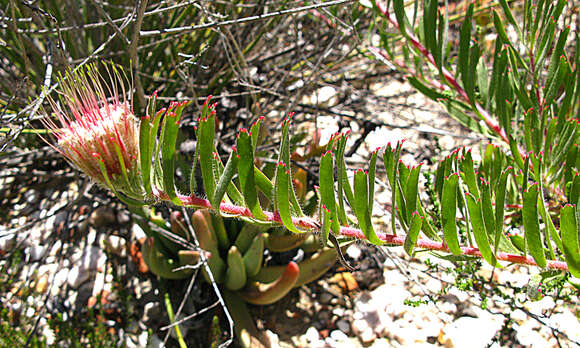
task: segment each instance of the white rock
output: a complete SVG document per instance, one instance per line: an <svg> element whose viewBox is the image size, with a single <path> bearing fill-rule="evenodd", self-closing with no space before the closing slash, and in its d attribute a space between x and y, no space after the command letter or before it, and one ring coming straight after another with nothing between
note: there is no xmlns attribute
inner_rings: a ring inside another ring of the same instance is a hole
<svg viewBox="0 0 580 348"><path fill-rule="evenodd" d="M355 347L353 343L352 343L347 335L343 332L339 330L334 330L330 333L330 337L340 345L340 347Z"/></svg>
<svg viewBox="0 0 580 348"><path fill-rule="evenodd" d="M513 325L513 327L516 332L516 338L519 342L521 344L528 347L534 348L549 347L549 343L533 326L528 324L531 320L523 325Z"/></svg>
<svg viewBox="0 0 580 348"><path fill-rule="evenodd" d="M53 284L53 290L56 289L58 294L58 289L62 286L67 282L69 270L67 268L63 268L55 274Z"/></svg>
<svg viewBox="0 0 580 348"><path fill-rule="evenodd" d="M551 316L549 320L551 326L555 327L566 334L571 340L578 342L580 341L580 323L578 319L574 315L572 312L566 310L562 313L558 313Z"/></svg>
<svg viewBox="0 0 580 348"><path fill-rule="evenodd" d="M139 333L138 339L138 343L140 347L146 347L148 342L148 331L144 330L140 335Z"/></svg>
<svg viewBox="0 0 580 348"><path fill-rule="evenodd" d="M146 236L145 232L143 230L138 224L134 223L131 229L132 236L133 238L139 240L137 239L145 238Z"/></svg>
<svg viewBox="0 0 580 348"><path fill-rule="evenodd" d="M320 340L320 336L318 330L314 327L309 327L306 332L305 334L305 338L309 341L308 342L312 343L317 341Z"/></svg>
<svg viewBox="0 0 580 348"><path fill-rule="evenodd" d="M265 336L266 336L270 343L271 347L275 348L280 347L279 340L279 336L275 333L270 330L266 330L265 332Z"/></svg>
<svg viewBox="0 0 580 348"><path fill-rule="evenodd" d="M73 266L75 267L71 268L69 273L67 279L69 286L75 289L77 288L85 282L91 277L91 273L88 271L78 266Z"/></svg>
<svg viewBox="0 0 580 348"><path fill-rule="evenodd" d="M6 251L10 249L11 249L14 244L14 240L13 235L3 235L5 236L0 236L0 250L2 250Z"/></svg>
<svg viewBox="0 0 580 348"><path fill-rule="evenodd" d="M456 348L465 347L482 348L487 347L497 332L502 327L503 321L499 320L492 320L491 316L486 318L460 317L452 323L447 325L443 329L444 337L443 342L447 348Z"/></svg>
<svg viewBox="0 0 580 348"><path fill-rule="evenodd" d="M118 256L119 256L123 257L126 252L126 240L123 238L119 236L115 235L109 235L105 238L104 242L104 246L106 250Z"/></svg>
<svg viewBox="0 0 580 348"><path fill-rule="evenodd" d="M368 328L362 332L359 337L361 341L365 344L369 344L373 342L377 337L377 336L372 328Z"/></svg>
<svg viewBox="0 0 580 348"><path fill-rule="evenodd" d="M357 244L353 243L347 248L346 253L349 257L355 260L359 259L361 257L362 253L362 252L360 248Z"/></svg>
<svg viewBox="0 0 580 348"><path fill-rule="evenodd" d="M352 324L352 330L355 335L359 335L363 332L369 328L369 324L366 320L362 319L357 319L359 320L354 320Z"/></svg>
<svg viewBox="0 0 580 348"><path fill-rule="evenodd" d="M316 91L314 96L313 101L319 105L329 106L333 106L337 103L338 99L336 95L337 93L336 89L331 86L325 86L320 88Z"/></svg>
<svg viewBox="0 0 580 348"><path fill-rule="evenodd" d="M542 316L544 311L550 310L554 308L555 307L555 303L552 297L551 296L547 296L538 301L526 301L524 304L524 308L525 308L533 314L540 316Z"/></svg>
<svg viewBox="0 0 580 348"><path fill-rule="evenodd" d="M25 252L29 257L31 262L32 261L38 261L45 255L47 251L47 247L46 246L38 245L30 245L32 246L25 248Z"/></svg>
<svg viewBox="0 0 580 348"><path fill-rule="evenodd" d="M103 250L98 247L92 246L88 246L83 249L76 252L71 258L71 262L76 265L80 267L84 270L103 270L106 263L107 259L106 255Z"/></svg>

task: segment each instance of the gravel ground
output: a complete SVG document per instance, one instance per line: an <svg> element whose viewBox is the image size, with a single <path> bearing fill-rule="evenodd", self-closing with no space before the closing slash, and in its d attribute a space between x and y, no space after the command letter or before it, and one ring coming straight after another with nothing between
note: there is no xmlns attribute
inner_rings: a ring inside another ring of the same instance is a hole
<svg viewBox="0 0 580 348"><path fill-rule="evenodd" d="M2 320L10 320L9 326L20 328L26 338L33 336L41 337L49 344L68 345L54 327L55 318L67 323L90 318L115 340L129 347L161 346L167 332L159 329L169 323L162 299L165 283L160 283L148 272L139 255L139 246L145 235L119 203L72 170L47 149L21 151L14 148L13 153L0 159L0 268L0 307L4 309ZM337 266L322 279L296 290L278 304L253 308L260 327L268 331L275 346L292 347L566 347L580 346L579 299L574 295L571 302L564 302L555 294L547 294L539 301L530 301L510 289L522 289L539 270L511 265L500 271L483 266L475 276L497 283L510 285L505 292L520 300L518 309L509 305L509 300L496 295L483 300L476 292L459 290L452 263L423 252L411 259L399 248L378 248L357 242L348 249L347 255L358 270L350 272ZM444 155L458 146L471 145L477 141L444 114L432 111L440 109L412 91L406 85L394 79L388 83L377 81L369 84L365 96L351 86L324 87L302 100L339 112L353 113L366 112L373 115L374 129L367 134L364 143L350 159L354 167L368 156L368 150L406 138L403 160L408 164L424 162L429 166L435 154ZM192 314L212 304L215 298L207 284L200 281L195 283L184 307L184 315ZM378 187L375 222L388 231L390 193L385 187ZM181 329L199 343L210 322L211 316L201 315L185 322ZM323 140L340 127L341 117L318 115L316 123ZM176 304L182 299L187 282L173 282L169 294ZM345 109L338 101L347 97L354 105L373 104L373 109Z"/></svg>

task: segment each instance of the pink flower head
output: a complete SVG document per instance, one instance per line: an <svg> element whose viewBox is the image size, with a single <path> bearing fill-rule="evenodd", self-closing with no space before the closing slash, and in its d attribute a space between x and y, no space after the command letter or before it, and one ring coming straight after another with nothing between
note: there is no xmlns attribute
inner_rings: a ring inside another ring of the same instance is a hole
<svg viewBox="0 0 580 348"><path fill-rule="evenodd" d="M48 117L44 119L45 126L52 132L56 141L51 145L67 159L98 183L125 193L142 193L139 171L139 122L133 112L131 103L126 99L126 75L112 64L93 64L68 72L65 77L60 77L59 102L49 98L52 109L58 121ZM106 79L96 68L103 67L106 73Z"/></svg>

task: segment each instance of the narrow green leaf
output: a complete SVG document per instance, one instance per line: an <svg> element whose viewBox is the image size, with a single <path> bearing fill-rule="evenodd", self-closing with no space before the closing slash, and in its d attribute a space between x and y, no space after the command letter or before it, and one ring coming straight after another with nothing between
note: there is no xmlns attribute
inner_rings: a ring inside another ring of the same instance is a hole
<svg viewBox="0 0 580 348"><path fill-rule="evenodd" d="M245 201L246 206L256 219L262 220L266 218L260 206L257 194L254 172L254 152L252 147L250 135L246 129L242 129L238 135L237 144L237 150L240 157L238 161L238 176L240 183L240 189Z"/></svg>
<svg viewBox="0 0 580 348"><path fill-rule="evenodd" d="M408 221L411 221L411 215L416 212L417 208L418 187L418 183L419 175L422 163L417 166L412 168L407 179L405 187L405 193L406 209L407 217Z"/></svg>
<svg viewBox="0 0 580 348"><path fill-rule="evenodd" d="M556 73L562 61L561 59L564 53L564 49L570 29L570 27L566 27L560 34L557 42L552 52L550 59L550 63L548 67L546 81L545 86L549 89L552 84L555 77L556 77Z"/></svg>
<svg viewBox="0 0 580 348"><path fill-rule="evenodd" d="M393 6L396 18L399 26L399 30L403 35L408 36L407 32L406 27L408 23L407 16L406 18L405 11L405 5L403 0L393 0Z"/></svg>
<svg viewBox="0 0 580 348"><path fill-rule="evenodd" d="M290 178L288 182L288 197L292 207L292 211L298 216L303 216L303 214L294 189L291 180L292 176L291 172L290 151L290 145L289 130L293 113L291 113L284 121L282 127L282 138L280 147L279 152L278 162L284 163L287 167L288 174Z"/></svg>
<svg viewBox="0 0 580 348"><path fill-rule="evenodd" d="M254 174L257 187L270 201L273 201L274 184L271 181L262 171L255 166L254 167Z"/></svg>
<svg viewBox="0 0 580 348"><path fill-rule="evenodd" d="M561 211L560 224L561 234L563 245L563 251L571 274L575 277L580 278L580 235L577 224L576 216L577 206L567 204Z"/></svg>
<svg viewBox="0 0 580 348"><path fill-rule="evenodd" d="M477 245L483 257L487 262L493 266L498 265L494 255L491 249L489 241L485 230L480 201L476 199L474 195L470 193L465 193L467 205L471 221L471 225Z"/></svg>
<svg viewBox="0 0 580 348"><path fill-rule="evenodd" d="M293 223L290 211L290 194L291 187L289 166L282 162L279 162L276 169L275 179L275 183L274 204L276 208L276 212L278 213L283 224L288 230L294 233L304 232L296 228L296 227Z"/></svg>
<svg viewBox="0 0 580 348"><path fill-rule="evenodd" d="M457 187L459 176L457 173L453 173L444 180L441 201L441 218L444 236L444 239L451 252L456 255L460 255L462 252L459 243L456 222L457 200Z"/></svg>
<svg viewBox="0 0 580 348"><path fill-rule="evenodd" d="M496 223L495 236L494 247L495 245L494 253L497 252L500 241L501 236L503 236L504 217L505 205L506 189L508 176L513 168L510 166L502 172L502 173L495 191L495 219Z"/></svg>
<svg viewBox="0 0 580 348"><path fill-rule="evenodd" d="M539 185L536 183L528 187L528 189L524 191L524 195L522 215L525 234L525 240L529 251L539 267L545 267L546 263L539 224L539 216L537 207L538 201L538 189Z"/></svg>
<svg viewBox="0 0 580 348"><path fill-rule="evenodd" d="M179 127L179 122L183 109L189 102L183 103L173 103L168 109L167 113L163 122L161 150L162 157L163 185L166 192L170 200L176 204L181 204L180 200L177 198L175 189L174 178L175 173L174 172L176 144Z"/></svg>
<svg viewBox="0 0 580 348"><path fill-rule="evenodd" d="M348 202L353 202L354 200L352 189L348 180L346 168L346 164L344 158L346 143L349 133L347 133L342 135L338 141L336 152L337 173L338 193L339 212L340 224L345 226L349 225L344 204L345 197Z"/></svg>
<svg viewBox="0 0 580 348"><path fill-rule="evenodd" d="M319 173L319 190L322 209L325 209L327 214L332 221L332 227L333 233L338 235L340 231L339 222L334 190L334 173L333 154L328 150L321 158ZM325 246L329 235L323 235L323 242Z"/></svg>
<svg viewBox="0 0 580 348"><path fill-rule="evenodd" d="M468 73L469 55L469 50L471 38L472 19L474 6L473 3L470 3L462 25L460 29L459 47L458 58L458 70L463 78L467 77Z"/></svg>
<svg viewBox="0 0 580 348"><path fill-rule="evenodd" d="M206 194L209 200L212 201L215 192L216 180L213 163L213 159L215 146L214 144L215 134L215 111L213 106L208 106L206 101L198 124L197 141L197 145L199 148L199 160L204 188Z"/></svg>
<svg viewBox="0 0 580 348"><path fill-rule="evenodd" d="M375 182L376 164L378 152L378 150L376 150L372 152L369 166L368 177L368 187L369 185L368 193L369 191L368 200L368 206L370 211L369 212L372 217L373 208L375 200L374 199L374 192L375 194L374 186Z"/></svg>
<svg viewBox="0 0 580 348"><path fill-rule="evenodd" d="M404 246L405 250L409 256L413 256L413 250L416 244L418 237L424 218L418 212L414 212L411 221L410 225L409 230L405 239Z"/></svg>
<svg viewBox="0 0 580 348"><path fill-rule="evenodd" d="M373 229L368 202L368 174L359 169L355 172L354 183L354 201L349 202L353 209L357 218L360 228L369 242L375 245L382 245L383 243L378 237Z"/></svg>
<svg viewBox="0 0 580 348"><path fill-rule="evenodd" d="M252 139L252 145L255 151L257 149L260 132L260 128L264 118L262 115L258 120L251 125L250 130L251 135Z"/></svg>
<svg viewBox="0 0 580 348"><path fill-rule="evenodd" d="M155 108L157 96L155 92L148 102L147 115L141 119L139 140L141 172L143 180L143 186L148 196L152 195L151 180L151 169L152 163L151 142L156 142L156 134L151 135L152 123L151 117L155 117Z"/></svg>
<svg viewBox="0 0 580 348"><path fill-rule="evenodd" d="M437 29L436 25L437 15L437 10L438 0L426 0L424 4L424 14L422 19L423 23L423 31L425 43L425 46L428 50L434 57L436 62L440 59L437 49L437 42L436 35Z"/></svg>
<svg viewBox="0 0 580 348"><path fill-rule="evenodd" d="M474 196L476 200L480 198L479 190L477 185L474 166L471 154L471 150L466 150L468 151L464 151L463 158L460 163L460 168L461 166L463 180L467 186L470 193Z"/></svg>
<svg viewBox="0 0 580 348"><path fill-rule="evenodd" d="M232 151L229 157L222 174L218 181L211 203L211 204L219 213L219 208L222 200L227 190L228 186L232 184L232 177L237 173L237 168L238 154L234 151Z"/></svg>

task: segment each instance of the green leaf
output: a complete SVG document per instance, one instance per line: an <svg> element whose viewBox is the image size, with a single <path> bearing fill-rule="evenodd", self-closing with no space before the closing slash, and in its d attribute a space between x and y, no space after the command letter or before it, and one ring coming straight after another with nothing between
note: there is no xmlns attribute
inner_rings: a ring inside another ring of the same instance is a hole
<svg viewBox="0 0 580 348"><path fill-rule="evenodd" d="M451 252L456 255L462 254L459 243L456 222L457 200L457 187L459 176L457 173L453 173L444 180L441 201L441 214L444 239Z"/></svg>
<svg viewBox="0 0 580 348"><path fill-rule="evenodd" d="M423 26L423 30L425 45L428 50L434 57L436 62L440 59L437 49L437 42L436 35L437 29L436 25L437 15L437 7L438 3L437 0L426 0L424 4Z"/></svg>
<svg viewBox="0 0 580 348"><path fill-rule="evenodd" d="M283 224L288 230L294 233L304 232L296 228L296 227L293 223L290 211L290 190L292 190L290 180L290 173L289 166L280 161L277 165L275 177L275 181L274 204L276 208L276 212L278 213Z"/></svg>
<svg viewBox="0 0 580 348"><path fill-rule="evenodd" d="M410 222L412 214L416 212L417 208L418 187L418 183L419 175L422 163L415 167L412 168L406 181L405 188L405 196L407 219Z"/></svg>
<svg viewBox="0 0 580 348"><path fill-rule="evenodd" d="M535 183L522 193L524 195L522 216L523 220L525 235L525 240L529 251L539 267L545 267L546 263L539 225L538 212L537 206L538 202L538 189L539 185Z"/></svg>
<svg viewBox="0 0 580 348"><path fill-rule="evenodd" d="M156 93L148 100L147 115L141 119L140 126L140 133L139 140L141 172L143 180L143 186L148 196L152 195L151 180L151 170L152 162L151 143L156 141L156 134L151 135L152 125L151 117L155 118L155 111L157 95Z"/></svg>
<svg viewBox="0 0 580 348"><path fill-rule="evenodd" d="M504 218L505 203L507 180L509 175L513 168L510 166L504 170L501 175L497 187L496 185L495 198L495 236L494 247L495 245L494 253L497 252L500 241L501 236L503 236Z"/></svg>
<svg viewBox="0 0 580 348"><path fill-rule="evenodd" d="M403 0L393 0L393 6L395 14L395 16L397 20L399 28L399 30L403 35L407 36L408 34L406 28L407 24L409 23L405 14L405 5Z"/></svg>
<svg viewBox="0 0 580 348"><path fill-rule="evenodd" d="M279 153L278 162L284 163L287 167L288 174L289 178L292 177L291 173L290 150L290 146L289 129L293 113L292 113L284 120L282 128L282 138ZM291 179L288 180L288 197L290 201L292 207L292 211L298 216L303 216L303 214L294 189L293 188Z"/></svg>
<svg viewBox="0 0 580 348"><path fill-rule="evenodd" d="M177 135L179 130L179 119L180 121L182 111L189 102L185 102L183 103L172 103L169 107L163 123L161 148L163 177L163 186L170 200L176 204L180 205L181 201L177 198L175 189L174 178L174 170Z"/></svg>
<svg viewBox="0 0 580 348"><path fill-rule="evenodd" d="M197 134L197 145L199 148L199 160L204 188L206 194L209 200L212 202L216 185L216 179L214 169L213 160L215 147L214 143L215 135L215 110L213 105L209 106L207 100L202 110L201 116L199 120Z"/></svg>
<svg viewBox="0 0 580 348"><path fill-rule="evenodd" d="M410 225L409 230L405 239L404 248L408 255L413 256L413 250L416 244L421 227L424 219L418 212L414 212L412 216Z"/></svg>
<svg viewBox="0 0 580 348"><path fill-rule="evenodd" d="M378 154L378 150L376 150L371 153L370 165L369 163L368 181L369 189L368 188L369 195L368 200L368 204L371 216L372 216L373 208L375 200L374 201L374 196L375 190L374 190L376 167L376 163Z"/></svg>
<svg viewBox="0 0 580 348"><path fill-rule="evenodd" d="M232 151L225 166L222 174L218 181L211 203L212 206L219 212L219 208L222 200L226 192L229 185L232 185L232 177L237 173L237 168L238 154L234 151Z"/></svg>
<svg viewBox="0 0 580 348"><path fill-rule="evenodd" d="M333 161L333 154L328 150L321 158L319 173L319 190L322 209L325 209L325 213L331 220L333 233L337 235L340 233L340 229L334 191L334 177L333 172L334 168ZM326 245L328 234L323 234L323 245Z"/></svg>
<svg viewBox="0 0 580 348"><path fill-rule="evenodd" d="M571 274L575 277L580 278L580 235L577 224L577 206L568 204L561 209L560 225L563 246L563 251Z"/></svg>
<svg viewBox="0 0 580 348"><path fill-rule="evenodd" d="M555 47L554 48L550 59L550 63L548 67L546 80L545 87L548 91L551 86L556 75L557 70L561 63L561 59L564 53L564 49L570 29L570 27L567 27L561 32Z"/></svg>
<svg viewBox="0 0 580 348"><path fill-rule="evenodd" d="M494 255L491 249L489 241L487 235L485 231L484 223L480 201L476 199L474 195L470 193L466 193L467 204L471 221L471 225L473 230L475 239L478 247L483 257L487 262L493 266L498 265Z"/></svg>
<svg viewBox="0 0 580 348"><path fill-rule="evenodd" d="M345 133L347 134L342 134L338 140L337 148L335 152L336 156L337 170L338 196L339 210L338 210L340 222L341 225L345 226L349 225L344 204L345 197L348 202L353 202L354 200L352 189L348 180L346 168L346 164L344 158L346 143L349 133Z"/></svg>
<svg viewBox="0 0 580 348"><path fill-rule="evenodd" d="M473 162L471 154L471 149L463 152L463 158L460 163L460 165L462 172L462 176L463 180L467 186L469 191L475 198L475 199L479 199L480 197L478 186L476 180L475 171Z"/></svg>
<svg viewBox="0 0 580 348"><path fill-rule="evenodd" d="M266 217L260 206L257 194L254 172L254 153L251 142L251 137L246 129L242 129L238 135L237 144L236 148L240 157L238 161L238 176L240 183L240 188L247 207L256 219L262 220Z"/></svg>
<svg viewBox="0 0 580 348"><path fill-rule="evenodd" d="M251 125L250 130L251 135L252 139L252 145L255 151L257 149L260 132L260 129L262 122L265 119L262 115L258 120Z"/></svg>
<svg viewBox="0 0 580 348"><path fill-rule="evenodd" d="M458 58L458 70L464 80L468 76L469 63L469 50L471 38L472 19L474 6L473 3L470 3L462 25L460 29L459 47Z"/></svg>
<svg viewBox="0 0 580 348"><path fill-rule="evenodd" d="M349 202L353 209L357 218L359 226L362 231L369 242L375 245L382 245L383 243L377 236L373 229L370 212L368 205L368 174L359 169L355 172L354 183L354 201Z"/></svg>
<svg viewBox="0 0 580 348"><path fill-rule="evenodd" d="M259 169L255 166L254 167L254 174L257 187L270 201L274 201L273 200L274 185L266 175Z"/></svg>

